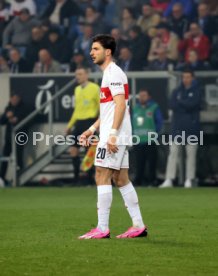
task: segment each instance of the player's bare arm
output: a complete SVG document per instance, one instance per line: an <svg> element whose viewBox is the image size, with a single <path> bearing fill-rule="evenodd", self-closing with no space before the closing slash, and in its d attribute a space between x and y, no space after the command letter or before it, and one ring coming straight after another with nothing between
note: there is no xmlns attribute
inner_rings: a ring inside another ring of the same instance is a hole
<svg viewBox="0 0 218 276"><path fill-rule="evenodd" d="M89 146L90 144L88 140L89 137L94 134L95 131L99 129L100 123L100 117L91 127L81 134L79 141L80 144L84 146Z"/></svg>
<svg viewBox="0 0 218 276"><path fill-rule="evenodd" d="M118 131L122 123L124 116L126 108L125 97L125 95L119 94L121 95L117 95L113 98L115 105L114 117L112 126L112 130L107 143L107 148L109 153L114 153L118 151L118 146L117 148L116 142L117 138L116 131Z"/></svg>

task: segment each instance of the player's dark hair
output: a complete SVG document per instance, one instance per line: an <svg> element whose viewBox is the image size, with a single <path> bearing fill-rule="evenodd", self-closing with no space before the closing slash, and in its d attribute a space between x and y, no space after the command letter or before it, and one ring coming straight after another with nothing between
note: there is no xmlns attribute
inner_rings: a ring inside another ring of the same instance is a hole
<svg viewBox="0 0 218 276"><path fill-rule="evenodd" d="M115 40L112 36L108 35L101 34L94 36L92 39L92 43L97 42L101 44L104 49L110 49L111 51L111 55L113 56L115 52L116 48L116 44Z"/></svg>

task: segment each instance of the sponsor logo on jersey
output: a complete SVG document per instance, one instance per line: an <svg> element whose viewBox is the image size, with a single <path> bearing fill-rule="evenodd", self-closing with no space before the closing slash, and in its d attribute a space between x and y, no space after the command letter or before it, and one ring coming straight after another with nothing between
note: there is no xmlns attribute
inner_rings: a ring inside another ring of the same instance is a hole
<svg viewBox="0 0 218 276"><path fill-rule="evenodd" d="M115 82L117 83L112 82L111 85L112 86L121 86L123 84L120 82Z"/></svg>

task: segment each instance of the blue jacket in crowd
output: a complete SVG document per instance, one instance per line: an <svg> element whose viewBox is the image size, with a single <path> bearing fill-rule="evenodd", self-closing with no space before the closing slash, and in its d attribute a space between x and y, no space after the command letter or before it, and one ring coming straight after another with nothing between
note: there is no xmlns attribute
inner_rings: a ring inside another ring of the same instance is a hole
<svg viewBox="0 0 218 276"><path fill-rule="evenodd" d="M196 80L194 80L190 88L186 89L182 83L178 88L173 91L170 101L170 107L173 111L172 126L172 131L173 139L177 135L181 135L184 130L186 133L186 137L191 135L195 135L199 138L200 130L200 121L201 97L201 91Z"/></svg>

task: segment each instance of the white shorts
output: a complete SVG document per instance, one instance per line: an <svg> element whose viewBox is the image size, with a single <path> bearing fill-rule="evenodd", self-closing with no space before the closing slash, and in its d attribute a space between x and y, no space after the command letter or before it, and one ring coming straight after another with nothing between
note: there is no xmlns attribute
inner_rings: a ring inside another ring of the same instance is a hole
<svg viewBox="0 0 218 276"><path fill-rule="evenodd" d="M126 145L118 145L118 152L116 153L109 154L107 150L107 145L106 143L102 144L99 142L96 150L95 161L95 166L103 167L112 169L119 170L122 168L129 168L129 154Z"/></svg>

